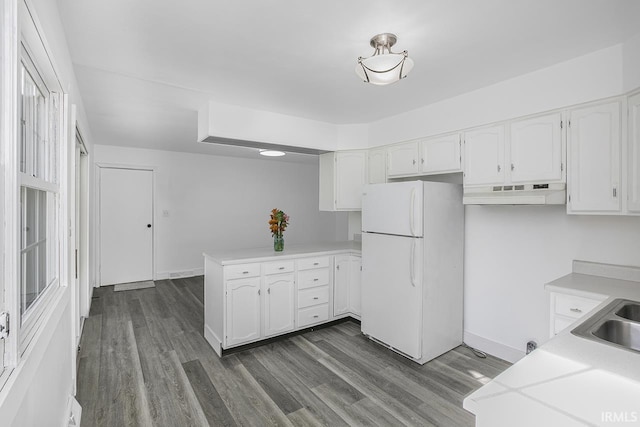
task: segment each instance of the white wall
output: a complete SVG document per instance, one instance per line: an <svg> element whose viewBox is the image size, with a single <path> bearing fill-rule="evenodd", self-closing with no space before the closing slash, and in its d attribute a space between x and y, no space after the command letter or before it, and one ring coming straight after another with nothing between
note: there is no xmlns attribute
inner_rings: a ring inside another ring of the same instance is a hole
<svg viewBox="0 0 640 427"><path fill-rule="evenodd" d="M623 73L624 91L630 91L640 87L640 32L623 44Z"/></svg>
<svg viewBox="0 0 640 427"><path fill-rule="evenodd" d="M501 82L496 84L370 124L369 131L371 147L454 131L594 100L623 93L623 76L622 69L623 45L618 45L595 52L534 72Z"/></svg>
<svg viewBox="0 0 640 427"><path fill-rule="evenodd" d="M347 239L347 214L318 211L318 164L293 163L269 159L251 159L96 145L94 161L101 163L155 166L155 215L157 259L156 268L157 277L166 277L171 273L195 270L195 274L201 274L203 266L202 251L207 250L222 250L272 246L273 240L267 225L271 209L280 208L290 216L291 222L285 233L285 246L305 242ZM169 211L169 217L162 216L165 210Z"/></svg>
<svg viewBox="0 0 640 427"><path fill-rule="evenodd" d="M485 345L485 350L499 350L502 356L513 359L524 354L526 341L533 339L540 344L549 338L549 303L544 284L571 272L571 263L573 259L616 264L640 266L640 217L586 216L566 215L564 206L466 206L465 211L465 338L470 345ZM500 346L487 345L477 338L492 341Z"/></svg>
<svg viewBox="0 0 640 427"><path fill-rule="evenodd" d="M640 265L640 217L567 216L563 206L529 207L524 206L514 207L467 206L465 224L465 342L511 361L523 356L526 342L533 339L541 343L548 338L548 298L543 289L544 283L569 273L573 259L619 264ZM626 43L595 52L531 73L370 124L370 146L375 146L453 131L617 95L640 85L640 34Z"/></svg>
<svg viewBox="0 0 640 427"><path fill-rule="evenodd" d="M67 420L67 400L73 392L75 369L75 345L72 337L74 333L72 326L72 293L70 288L66 286L60 294L60 298L53 302L39 331L29 345L5 386L0 393L0 424L4 426L27 426L60 425ZM91 136L76 81L56 3L48 0L28 0L30 11L34 15L51 60L65 92L69 98L69 105L76 104L79 122L84 131L85 141L91 151ZM66 159L71 160L74 152L71 148ZM76 125L69 122L67 126L71 129ZM17 3L20 0L5 0Z"/></svg>

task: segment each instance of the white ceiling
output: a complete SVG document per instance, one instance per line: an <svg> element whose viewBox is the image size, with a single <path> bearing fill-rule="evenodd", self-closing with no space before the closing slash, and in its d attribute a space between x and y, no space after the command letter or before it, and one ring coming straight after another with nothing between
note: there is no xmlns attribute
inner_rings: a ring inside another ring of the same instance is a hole
<svg viewBox="0 0 640 427"><path fill-rule="evenodd" d="M94 143L234 155L233 149L196 144L197 110L209 100L340 124L372 122L625 41L639 31L640 0L407 0L397 1L363 0L298 1L294 0L137 0L81 1L57 0ZM369 38L384 31L398 35L397 51L408 50L416 65L407 79L389 86L379 87L362 83L354 73L357 56L370 56Z"/></svg>

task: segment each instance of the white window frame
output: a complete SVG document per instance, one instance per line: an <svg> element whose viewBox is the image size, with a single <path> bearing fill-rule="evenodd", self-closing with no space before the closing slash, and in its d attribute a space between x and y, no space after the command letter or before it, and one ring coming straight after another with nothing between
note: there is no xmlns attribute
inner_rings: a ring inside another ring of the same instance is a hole
<svg viewBox="0 0 640 427"><path fill-rule="evenodd" d="M1 244L4 257L4 268L2 279L4 283L5 297L3 310L9 312L11 319L9 335L4 344L4 371L0 365L0 389L10 386L13 371L19 372L35 347L35 343L45 338L41 333L57 308L61 307L69 276L68 208L68 153L69 135L68 131L69 101L56 70L57 68L41 26L30 5L30 0L6 0L0 5L2 56L0 88L2 89L0 130L3 143L1 149L4 172L4 240ZM58 182L54 184L20 173L20 86L21 57L23 45L31 58L48 90L59 94L59 113L57 157L58 161L57 172ZM45 289L23 317L20 313L21 291L20 259L21 245L20 191L23 186L57 191L57 235L52 237L58 247L58 277L54 284Z"/></svg>
<svg viewBox="0 0 640 427"><path fill-rule="evenodd" d="M20 329L19 346L19 354L23 354L33 337L57 290L60 286L60 278L63 267L62 241L64 240L63 226L60 222L63 207L60 181L62 177L61 161L63 157L61 148L66 137L64 130L65 106L61 88L57 79L47 75L42 69L51 66L49 73L55 75L52 64L42 64L43 58L38 59L23 34L19 55L18 74L18 85L23 84L21 71L23 66L38 88L45 96L46 110L44 114L46 118L47 129L44 137L48 146L42 154L45 159L37 158L27 146L27 155L30 159L31 166L26 168L26 172L22 172L20 164L16 165L18 169L19 193L24 188L30 188L43 191L54 196L54 213L57 224L52 223L47 218L47 273L51 267L50 262L54 260L56 273L48 282L45 289L25 312L20 314L19 325ZM50 140L56 135L50 135L52 119L58 121L57 132L58 147L49 146ZM56 101L57 97L59 112L55 118L51 113L52 103ZM22 263L22 245L19 249L18 262L20 272L26 268ZM22 117L22 107L21 94L19 93L18 108L20 112L18 118ZM29 167L36 168L38 172L42 172L43 176L35 177L28 172L37 172ZM19 138L16 144L21 145L22 141L22 130L18 130ZM17 294L22 306L22 288ZM50 156L55 156L56 159L52 168ZM20 228L25 218L19 218L18 223ZM48 231L51 226L55 227L52 234ZM18 276L21 287L22 274ZM49 150L55 148L57 152ZM52 182L55 178L59 182ZM58 246L56 251L53 245Z"/></svg>

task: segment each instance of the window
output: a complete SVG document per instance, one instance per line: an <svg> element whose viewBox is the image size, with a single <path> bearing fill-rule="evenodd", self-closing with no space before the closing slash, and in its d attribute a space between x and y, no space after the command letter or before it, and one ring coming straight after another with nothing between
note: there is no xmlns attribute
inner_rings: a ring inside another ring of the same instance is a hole
<svg viewBox="0 0 640 427"><path fill-rule="evenodd" d="M59 234L60 189L58 180L59 174L59 153L61 136L62 112L60 106L61 96L49 89L24 44L20 59L19 90L19 138L20 230L19 234L20 246L19 266L20 290L21 339L23 343L28 342L37 320L44 311L48 297L59 284L61 262L59 245L62 240Z"/></svg>

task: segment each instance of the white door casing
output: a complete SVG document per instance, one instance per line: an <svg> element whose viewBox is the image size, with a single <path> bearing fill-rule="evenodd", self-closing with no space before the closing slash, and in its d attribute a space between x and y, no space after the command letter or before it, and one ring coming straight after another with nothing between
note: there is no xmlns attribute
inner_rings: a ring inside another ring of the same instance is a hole
<svg viewBox="0 0 640 427"><path fill-rule="evenodd" d="M106 285L142 281L153 279L153 170L100 167L100 199L99 203L100 223L100 265L99 276L101 285Z"/></svg>
<svg viewBox="0 0 640 427"><path fill-rule="evenodd" d="M629 154L628 177L628 189L629 193L628 200L628 210L632 212L640 212L640 93L629 98L628 104L629 114L629 130L628 137L629 143L628 148Z"/></svg>

